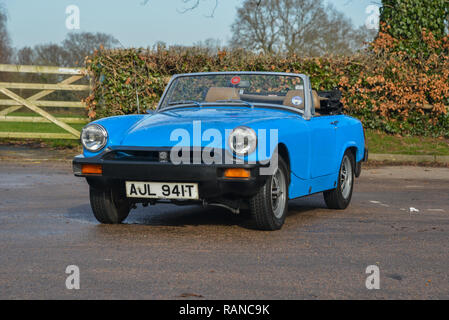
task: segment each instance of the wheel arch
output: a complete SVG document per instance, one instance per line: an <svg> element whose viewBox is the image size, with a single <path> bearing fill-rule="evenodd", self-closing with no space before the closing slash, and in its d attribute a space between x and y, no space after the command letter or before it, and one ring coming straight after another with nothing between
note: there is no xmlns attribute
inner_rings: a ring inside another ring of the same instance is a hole
<svg viewBox="0 0 449 320"><path fill-rule="evenodd" d="M279 155L284 161L287 166L288 174L288 181L290 185L291 179L291 168L290 155L287 146L283 143L279 143L277 146L278 153Z"/></svg>
<svg viewBox="0 0 449 320"><path fill-rule="evenodd" d="M346 151L344 152L349 151L353 154L354 158L354 163L355 161L354 165L356 165L357 161L357 152L358 148L355 146L351 146L349 147L345 150Z"/></svg>
<svg viewBox="0 0 449 320"><path fill-rule="evenodd" d="M339 163L341 163L341 159L342 160L345 153L345 152L349 150L353 155L354 157L354 161L355 161L354 165L356 165L357 161L358 148L356 143L352 141L353 142L349 141L351 142L346 143L343 148L338 152L340 152L337 159L335 160Z"/></svg>
<svg viewBox="0 0 449 320"><path fill-rule="evenodd" d="M290 157L288 149L284 143L279 143L277 147L279 155L280 156L281 156L283 160L284 160L288 167L289 170L290 168Z"/></svg>

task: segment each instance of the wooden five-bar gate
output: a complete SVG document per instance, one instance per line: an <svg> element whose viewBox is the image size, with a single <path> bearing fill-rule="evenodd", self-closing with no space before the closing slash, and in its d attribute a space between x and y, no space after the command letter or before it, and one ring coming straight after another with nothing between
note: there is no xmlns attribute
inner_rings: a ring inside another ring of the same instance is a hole
<svg viewBox="0 0 449 320"><path fill-rule="evenodd" d="M40 107L86 108L82 101L57 101L41 100L45 97L58 90L75 91L90 91L90 85L73 84L87 75L85 69L79 68L67 68L48 66L33 66L0 64L0 72L17 73L28 73L69 75L71 76L62 81L54 84L42 83L28 83L6 82L0 82L0 92L10 99L0 99L0 106L8 106L0 110L0 128L2 122L42 122L53 123L68 133L18 132L5 132L0 129L0 138L22 138L79 139L80 132L68 124L85 123L89 120L87 118L67 117L56 117ZM26 89L41 90L41 91L27 98L21 97L9 89ZM13 116L12 113L24 107L28 108L40 116Z"/></svg>

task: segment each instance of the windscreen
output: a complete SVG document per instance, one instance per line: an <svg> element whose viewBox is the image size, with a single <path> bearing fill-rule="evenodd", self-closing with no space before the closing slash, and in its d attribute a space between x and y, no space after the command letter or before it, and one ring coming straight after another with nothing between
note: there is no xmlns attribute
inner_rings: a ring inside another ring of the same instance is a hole
<svg viewBox="0 0 449 320"><path fill-rule="evenodd" d="M210 104L229 105L237 103L256 105L257 104L262 104L283 105L300 109L304 109L305 100L304 97L304 84L302 78L298 76L271 74L206 74L202 75L182 76L175 79L171 84L161 104L161 108L165 108L178 105L185 105L200 106L204 104Z"/></svg>

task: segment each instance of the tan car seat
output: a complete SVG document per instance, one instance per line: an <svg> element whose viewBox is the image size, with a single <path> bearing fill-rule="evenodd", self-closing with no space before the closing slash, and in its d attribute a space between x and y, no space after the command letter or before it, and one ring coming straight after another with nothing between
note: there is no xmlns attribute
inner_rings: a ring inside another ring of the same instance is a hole
<svg viewBox="0 0 449 320"><path fill-rule="evenodd" d="M316 90L312 90L312 99L315 110L315 114L318 115L320 115L319 112L321 108L321 102L320 104L321 99L318 94Z"/></svg>
<svg viewBox="0 0 449 320"><path fill-rule="evenodd" d="M205 102L214 102L222 100L236 100L240 99L239 93L238 92L236 88L218 87L211 87L208 91L205 100Z"/></svg>
<svg viewBox="0 0 449 320"><path fill-rule="evenodd" d="M283 105L300 109L304 109L305 107L304 91L302 90L289 90L284 98ZM298 96L302 98L302 103L299 105L294 105L292 101L292 98L296 96Z"/></svg>

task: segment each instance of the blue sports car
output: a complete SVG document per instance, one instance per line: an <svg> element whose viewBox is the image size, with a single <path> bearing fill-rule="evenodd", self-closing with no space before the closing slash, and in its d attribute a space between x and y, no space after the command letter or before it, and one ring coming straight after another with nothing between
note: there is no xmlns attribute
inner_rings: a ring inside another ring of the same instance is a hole
<svg viewBox="0 0 449 320"><path fill-rule="evenodd" d="M176 75L171 79L156 109L143 114L109 117L92 122L82 129L81 138L84 151L72 161L75 176L85 177L90 187L90 201L93 212L99 222L112 224L121 223L139 202L145 206L168 202L180 205L199 204L225 207L234 213L249 212L256 228L263 230L277 230L283 226L288 210L288 200L322 192L327 206L332 209L345 209L349 204L352 196L354 180L361 173L361 162L366 161L368 156L362 124L358 119L343 115L339 91L318 92L312 89L309 77L301 74L262 72L214 72Z"/></svg>

